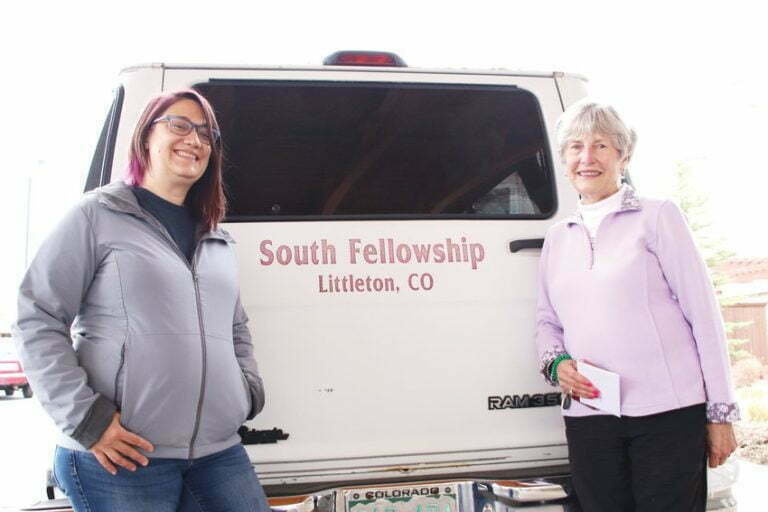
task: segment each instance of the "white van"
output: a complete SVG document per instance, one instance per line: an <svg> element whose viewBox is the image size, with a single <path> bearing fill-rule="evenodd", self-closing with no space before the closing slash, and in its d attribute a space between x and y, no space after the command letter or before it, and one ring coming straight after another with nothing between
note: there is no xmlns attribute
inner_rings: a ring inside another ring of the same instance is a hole
<svg viewBox="0 0 768 512"><path fill-rule="evenodd" d="M194 87L210 100L218 116L225 146L225 182L230 206L224 226L237 240L242 292L267 393L266 409L242 430L246 447L274 508L346 512L476 512L578 510L571 493L559 391L546 385L538 371L534 343L535 281L540 248L546 228L575 209L575 199L554 152L554 122L566 107L586 94L585 79L564 73L414 69L387 53L337 52L318 67L236 67L153 64L124 70L88 176L86 190L120 179L126 164L131 132L147 99L162 91ZM716 496L727 506L728 493Z"/></svg>

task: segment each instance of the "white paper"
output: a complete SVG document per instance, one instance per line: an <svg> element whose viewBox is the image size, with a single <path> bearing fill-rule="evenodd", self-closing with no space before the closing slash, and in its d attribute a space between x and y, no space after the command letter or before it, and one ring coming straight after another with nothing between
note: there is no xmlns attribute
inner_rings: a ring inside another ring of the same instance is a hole
<svg viewBox="0 0 768 512"><path fill-rule="evenodd" d="M616 416L621 416L620 403L620 378L619 374L596 367L584 361L577 361L577 371L583 375L599 390L600 394L597 398L590 398L580 397L580 403L611 413Z"/></svg>

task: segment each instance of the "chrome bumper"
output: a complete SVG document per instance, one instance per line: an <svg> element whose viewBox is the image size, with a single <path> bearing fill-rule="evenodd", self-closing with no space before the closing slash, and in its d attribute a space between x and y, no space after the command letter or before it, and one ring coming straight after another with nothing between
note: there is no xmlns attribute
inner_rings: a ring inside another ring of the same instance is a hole
<svg viewBox="0 0 768 512"><path fill-rule="evenodd" d="M413 482L376 486L378 488L396 488L439 483L456 485L458 492L458 512L582 512L572 493L569 476L523 480L478 480ZM347 486L323 490L312 494L298 496L274 497L269 499L271 509L276 512L346 512L345 495L351 491L368 488L372 486ZM738 463L730 459L726 464L708 472L709 491L706 511L711 512L737 512L736 502L731 492L731 487L738 478ZM70 511L66 498L42 502L21 510L34 511ZM49 488L49 497L53 498L53 488Z"/></svg>

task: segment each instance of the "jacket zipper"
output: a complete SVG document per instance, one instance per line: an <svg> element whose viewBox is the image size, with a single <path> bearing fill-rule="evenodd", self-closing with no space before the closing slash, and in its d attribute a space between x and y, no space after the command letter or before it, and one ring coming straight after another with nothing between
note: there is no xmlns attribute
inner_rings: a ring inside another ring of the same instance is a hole
<svg viewBox="0 0 768 512"><path fill-rule="evenodd" d="M203 318L198 279L195 263L197 254L200 244L203 238L197 241L192 258L192 263L189 262L165 228L151 216L144 219L151 225L158 223L154 227L159 231L190 271L193 281L197 313L200 332L202 365L201 372L201 383L193 430L188 453L188 458L192 460L194 452L194 446L199 430L203 403L206 378L207 364L206 366L207 354Z"/></svg>
<svg viewBox="0 0 768 512"><path fill-rule="evenodd" d="M195 292L201 342L202 368L201 383L195 419L195 422L189 448L188 458L193 460L194 446L199 430L203 404L205 393L205 389L207 366L207 349L205 339L205 334L201 303L200 299L199 282L199 278L193 263L193 265L191 269ZM195 253L197 252L197 247Z"/></svg>
<svg viewBox="0 0 768 512"><path fill-rule="evenodd" d="M609 213L602 219L598 225L596 230L594 240L590 235L589 231L586 226L582 220L576 223L582 228L586 235L589 246L590 259L589 263L588 270L593 270L595 263L595 248L597 237L604 222L608 220L611 216L612 217L621 210L617 210Z"/></svg>
<svg viewBox="0 0 768 512"><path fill-rule="evenodd" d="M590 257L589 261L588 270L592 270L594 266L594 262L595 258L594 253L594 243L592 237L591 237L587 228L584 224L578 223L584 232L586 236L588 244Z"/></svg>

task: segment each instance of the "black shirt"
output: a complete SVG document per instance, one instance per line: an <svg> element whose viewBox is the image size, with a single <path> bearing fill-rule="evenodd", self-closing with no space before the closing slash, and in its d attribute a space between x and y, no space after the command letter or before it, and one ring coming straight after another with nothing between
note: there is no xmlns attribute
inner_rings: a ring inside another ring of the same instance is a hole
<svg viewBox="0 0 768 512"><path fill-rule="evenodd" d="M141 187L132 187L133 192L140 206L155 217L166 228L181 251L190 262L194 254L196 238L197 222L188 207L174 204Z"/></svg>

